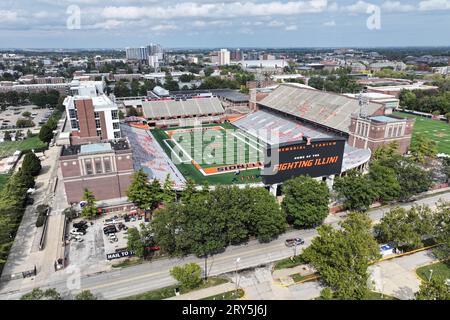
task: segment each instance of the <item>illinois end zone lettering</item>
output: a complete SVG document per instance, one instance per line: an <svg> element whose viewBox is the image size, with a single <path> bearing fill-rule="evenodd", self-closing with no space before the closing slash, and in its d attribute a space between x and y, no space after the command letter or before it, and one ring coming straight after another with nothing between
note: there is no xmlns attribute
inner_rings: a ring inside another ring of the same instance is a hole
<svg viewBox="0 0 450 320"><path fill-rule="evenodd" d="M302 175L307 175L314 178L319 177L333 175L341 173L345 146L345 138L334 138L333 140L327 139L320 139L313 141L309 145L303 141L292 142L273 147L267 150L266 159L266 164L263 170L262 176L264 184L272 184L281 183L292 178Z"/></svg>

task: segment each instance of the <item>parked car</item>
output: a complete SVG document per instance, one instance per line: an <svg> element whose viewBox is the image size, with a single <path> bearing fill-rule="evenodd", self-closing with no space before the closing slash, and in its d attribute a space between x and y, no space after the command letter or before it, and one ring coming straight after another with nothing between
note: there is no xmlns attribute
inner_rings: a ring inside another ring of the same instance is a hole
<svg viewBox="0 0 450 320"><path fill-rule="evenodd" d="M81 236L85 234L76 230L78 229L72 229L70 232L70 234L77 236Z"/></svg>
<svg viewBox="0 0 450 320"><path fill-rule="evenodd" d="M285 241L285 245L288 247L292 247L296 245L299 246L297 245L302 245L306 242L303 239L299 238L295 238L293 239L288 239Z"/></svg>
<svg viewBox="0 0 450 320"><path fill-rule="evenodd" d="M87 226L87 222L83 220L83 221L78 222L73 224L73 227L76 228L80 228L84 226Z"/></svg>
<svg viewBox="0 0 450 320"><path fill-rule="evenodd" d="M117 230L115 226L111 226L114 228L104 228L104 230L103 230L105 235L110 234L114 234L118 231Z"/></svg>

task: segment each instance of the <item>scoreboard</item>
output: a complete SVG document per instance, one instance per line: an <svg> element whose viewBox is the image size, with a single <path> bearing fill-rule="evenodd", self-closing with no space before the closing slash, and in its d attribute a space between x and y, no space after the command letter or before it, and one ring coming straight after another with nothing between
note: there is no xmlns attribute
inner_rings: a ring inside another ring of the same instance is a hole
<svg viewBox="0 0 450 320"><path fill-rule="evenodd" d="M314 178L339 174L341 173L343 161L346 138L318 139L312 140L306 137L304 140L269 146L266 150L265 164L262 173L263 182L267 185L277 184L301 175L307 175Z"/></svg>

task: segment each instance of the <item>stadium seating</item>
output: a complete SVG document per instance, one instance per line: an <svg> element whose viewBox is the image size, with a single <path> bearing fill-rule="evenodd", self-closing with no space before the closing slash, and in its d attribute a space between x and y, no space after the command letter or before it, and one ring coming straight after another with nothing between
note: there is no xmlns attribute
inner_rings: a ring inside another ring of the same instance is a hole
<svg viewBox="0 0 450 320"><path fill-rule="evenodd" d="M249 134L253 135L261 141L271 144L288 142L300 140L305 136L307 136L315 139L331 137L331 135L320 130L311 128L297 122L263 110L261 110L233 122L233 125Z"/></svg>
<svg viewBox="0 0 450 320"><path fill-rule="evenodd" d="M122 125L121 128L123 135L127 137L133 149L133 155L134 169L138 170L142 168L148 174L150 179L158 179L162 184L169 173L174 184L175 188L180 188L185 185L186 181L177 168L169 158L153 136L149 131L131 127L127 125Z"/></svg>
<svg viewBox="0 0 450 320"><path fill-rule="evenodd" d="M352 115L360 112L360 106L358 100L334 93L325 92L306 88L301 88L287 84L283 84L258 103L269 108L281 111L287 114L296 116L303 119L337 130L348 133ZM365 111L369 116L374 114L380 109L384 107L380 104L376 103L370 103L365 107Z"/></svg>
<svg viewBox="0 0 450 320"><path fill-rule="evenodd" d="M219 115L224 114L224 110L219 99L215 97L211 98L194 99L180 100L171 100L149 101L143 102L143 109L145 118L150 119L175 118L180 117L187 117L215 115Z"/></svg>

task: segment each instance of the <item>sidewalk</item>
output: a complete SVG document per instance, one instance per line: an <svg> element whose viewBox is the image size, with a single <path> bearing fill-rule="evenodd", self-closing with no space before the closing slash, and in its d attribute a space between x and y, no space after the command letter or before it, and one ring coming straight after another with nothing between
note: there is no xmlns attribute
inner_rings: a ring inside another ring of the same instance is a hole
<svg viewBox="0 0 450 320"><path fill-rule="evenodd" d="M227 292L232 291L236 289L236 285L233 283L226 283L224 284L207 288L195 291L190 292L179 296L173 297L166 299L167 300L198 300L212 296Z"/></svg>

